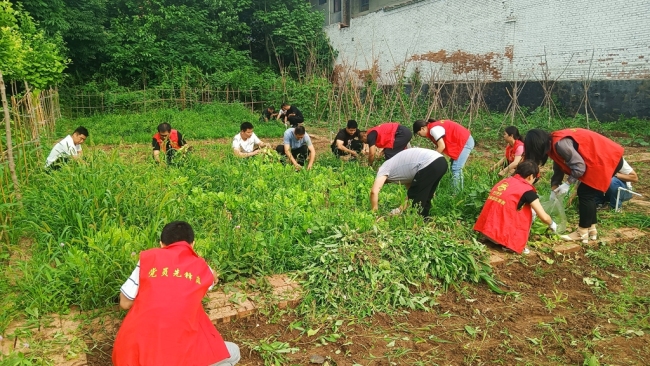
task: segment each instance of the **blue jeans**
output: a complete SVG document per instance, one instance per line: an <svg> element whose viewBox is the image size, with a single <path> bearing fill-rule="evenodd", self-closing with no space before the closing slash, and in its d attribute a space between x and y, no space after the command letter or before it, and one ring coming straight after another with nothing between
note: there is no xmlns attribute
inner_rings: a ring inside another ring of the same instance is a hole
<svg viewBox="0 0 650 366"><path fill-rule="evenodd" d="M452 160L451 165L452 181L452 185L456 193L463 188L463 177L462 170L469 157L470 154L473 149L475 144L474 140L472 136L470 136L459 156L457 160Z"/></svg>
<svg viewBox="0 0 650 366"><path fill-rule="evenodd" d="M230 354L230 358L223 360L209 366L233 366L237 364L240 360L240 351L239 347L235 344L231 342L225 342L225 344Z"/></svg>
<svg viewBox="0 0 650 366"><path fill-rule="evenodd" d="M603 204L609 201L609 205L612 209L617 208L616 205L617 196L619 187L627 189L626 183L616 177L612 177L612 179L609 188L603 196L596 196L596 204ZM631 199L633 195L626 191L621 191L618 209L621 207L623 202Z"/></svg>

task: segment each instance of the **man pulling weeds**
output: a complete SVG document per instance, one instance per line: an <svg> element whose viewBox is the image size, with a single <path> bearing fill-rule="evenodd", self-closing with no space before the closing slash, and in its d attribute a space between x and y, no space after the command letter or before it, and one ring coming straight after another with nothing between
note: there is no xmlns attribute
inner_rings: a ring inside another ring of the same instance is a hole
<svg viewBox="0 0 650 366"><path fill-rule="evenodd" d="M141 252L139 261L134 271L120 289L120 307L129 311L122 324L115 340L112 356L113 364L117 366L134 366L165 365L228 366L235 365L240 359L239 347L233 343L225 342L204 311L201 302L207 291L219 281L216 273L194 251L194 231L187 222L177 221L168 224L163 228L160 241L160 248L151 249Z"/></svg>

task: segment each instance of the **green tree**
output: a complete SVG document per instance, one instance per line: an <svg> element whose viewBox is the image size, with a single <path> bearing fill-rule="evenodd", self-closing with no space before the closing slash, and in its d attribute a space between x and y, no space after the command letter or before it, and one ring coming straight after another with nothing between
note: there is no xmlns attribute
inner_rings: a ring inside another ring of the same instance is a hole
<svg viewBox="0 0 650 366"><path fill-rule="evenodd" d="M275 67L276 69L289 67L299 75L303 72L317 72L319 67L329 71L332 65L332 51L329 46L329 42L322 28L324 21L322 13L312 10L310 3L302 0L253 0L251 9L244 16L251 28L251 43L250 47L254 58L259 61Z"/></svg>
<svg viewBox="0 0 650 366"><path fill-rule="evenodd" d="M48 37L42 30L38 30L32 18L20 7L14 8L9 1L3 0L0 3L0 67L7 81L26 81L31 85L37 88L42 88L59 83L62 79L62 73L68 62L63 55L62 39L58 36Z"/></svg>
<svg viewBox="0 0 650 366"><path fill-rule="evenodd" d="M111 19L110 32L107 50L109 60L106 65L106 71L123 79L141 80L144 85L151 80L157 81L166 69L192 65L207 73L212 73L218 70L232 70L242 65L251 64L247 52L237 50L247 42L250 31L247 25L239 20L239 14L248 3L241 0L206 0L186 1L181 5L177 5L178 1L170 0L118 0L110 5L109 15Z"/></svg>

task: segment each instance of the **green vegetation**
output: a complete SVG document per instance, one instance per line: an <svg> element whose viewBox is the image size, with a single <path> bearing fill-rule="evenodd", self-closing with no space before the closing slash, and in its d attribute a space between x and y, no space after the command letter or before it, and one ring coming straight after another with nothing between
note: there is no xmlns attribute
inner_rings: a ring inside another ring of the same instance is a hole
<svg viewBox="0 0 650 366"><path fill-rule="evenodd" d="M132 270L140 251L155 246L163 223L176 219L188 220L196 228L198 253L209 261L226 283L273 273L298 272L306 293L296 312L301 324L294 326L323 344L357 340L342 329L340 318L356 319L378 313L394 315L419 310L437 311L440 295L453 288L461 303L473 303L483 287L505 296L500 299L513 306L523 299L511 291L528 292L528 300L534 298L543 314L557 319L544 321L523 339L504 336L502 356L526 350L534 357L546 357L556 363L566 362L559 351L580 346L588 360L596 353L592 339L577 339L565 329L574 299L559 281L541 290L504 278L507 286L497 281L487 263L485 246L476 242L472 226L498 176L488 170L493 162L473 154L465 171L465 190L453 197L448 174L443 178L432 206L433 222L425 223L413 210L396 217L387 214L404 200L404 188L388 184L381 192L379 214L369 212L368 193L376 172L357 162L347 163L334 159L329 150L320 150L314 170L297 172L267 156L243 160L232 157L229 141L243 120L252 121L261 139L278 138L285 129L277 123L260 123L248 109L238 105L212 104L184 110L170 108L138 113L99 115L75 120L65 119L55 126L58 138L82 124L92 132L85 148L85 163L73 163L49 175L39 169L30 171L24 186L22 204L0 204L0 214L12 213L11 242L0 254L6 276L0 277L0 335L14 318L24 318L29 324L40 324L45 314L69 312L74 305L83 310L103 309L116 303L117 290ZM612 245L602 242L586 252L595 266L574 269L588 291L592 291L609 305L591 304L586 311L611 320L622 335L631 337L649 329L647 322L647 294L637 291L648 286L646 277L635 275L647 269L648 255L645 241ZM161 167L151 162L149 142L157 123L168 121L196 143L194 151L179 166ZM473 342L465 357L467 363L476 362L498 328L489 317L479 317L436 336L417 329L418 337L440 343ZM267 336L245 343L269 364L291 362L293 355L306 347L291 340ZM501 152L500 130L496 121L504 121L503 115L491 114L474 123L473 133L483 146ZM414 347L401 345L404 336L384 336L389 349L382 356L395 362L440 357L414 353ZM602 213L604 232L620 225L646 229L650 224L649 216L628 211L622 214ZM542 256L532 277L536 282L551 279L562 263ZM531 118L520 130L540 126L551 130L574 122ZM39 363L43 355L35 351L25 354L13 353L2 361ZM545 227L535 237L532 247L548 255L550 238ZM640 138L647 127L634 121L620 121L630 128L622 138ZM538 188L542 194L548 194L549 171ZM616 130L609 125L593 123L589 126L607 132ZM429 141L416 137L414 144L430 148ZM576 211L568 208L569 223L577 222ZM612 280L621 277L621 288L610 288ZM25 150L29 161L36 159L35 150ZM226 137L223 143L198 141ZM445 320L456 314L446 313L439 317ZM520 257L520 264L527 266L528 258ZM466 284L484 282L487 286L470 286ZM29 255L16 255L20 247Z"/></svg>
<svg viewBox="0 0 650 366"><path fill-rule="evenodd" d="M89 129L90 135L86 143L91 144L150 143L153 134L160 123L167 122L182 133L189 142L201 139L232 138L239 130L239 126L243 121L253 122L257 136L274 137L281 137L285 129L281 123L274 121L266 123L258 121L260 115L252 114L250 110L240 105L210 104L180 111L176 109L159 109L140 114L134 113L128 113L120 115L96 115L91 117L76 119L64 119L59 121L56 126L56 135L62 137L72 132L78 126L83 126Z"/></svg>
<svg viewBox="0 0 650 366"><path fill-rule="evenodd" d="M60 36L47 37L43 31L38 29L32 18L24 11L20 7L14 8L8 0L1 0L0 5L0 70L3 74L5 82L13 81L20 82L24 81L38 88L54 85L62 80L62 72L68 62L62 54L62 41Z"/></svg>
<svg viewBox="0 0 650 366"><path fill-rule="evenodd" d="M114 83L124 86L147 87L158 85L175 78L180 81L187 69L214 82L243 72L250 76L268 68L276 70L284 68L299 76L306 68L315 69L317 63L326 69L332 68L328 42L322 29L323 14L312 11L309 3L301 0L262 0L184 1L180 3L169 0L140 1L134 0L103 1L99 0L77 1L54 0L45 2L38 0L16 0L17 4L39 22L39 26L49 37L62 39L66 47L66 53L72 62L68 70L72 82L81 85L91 81Z"/></svg>

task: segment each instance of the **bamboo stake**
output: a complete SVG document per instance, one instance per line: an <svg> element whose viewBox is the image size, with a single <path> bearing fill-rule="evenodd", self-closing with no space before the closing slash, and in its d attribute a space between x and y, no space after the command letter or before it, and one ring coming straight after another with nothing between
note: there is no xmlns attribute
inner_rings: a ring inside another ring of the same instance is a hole
<svg viewBox="0 0 650 366"><path fill-rule="evenodd" d="M9 168L14 186L16 197L19 201L21 198L20 185L18 179L16 175L14 158L13 153L13 149L11 137L11 125L10 120L9 109L6 96L6 90L4 81L2 71L0 71L0 92L2 99L3 109L4 111L5 129Z"/></svg>

